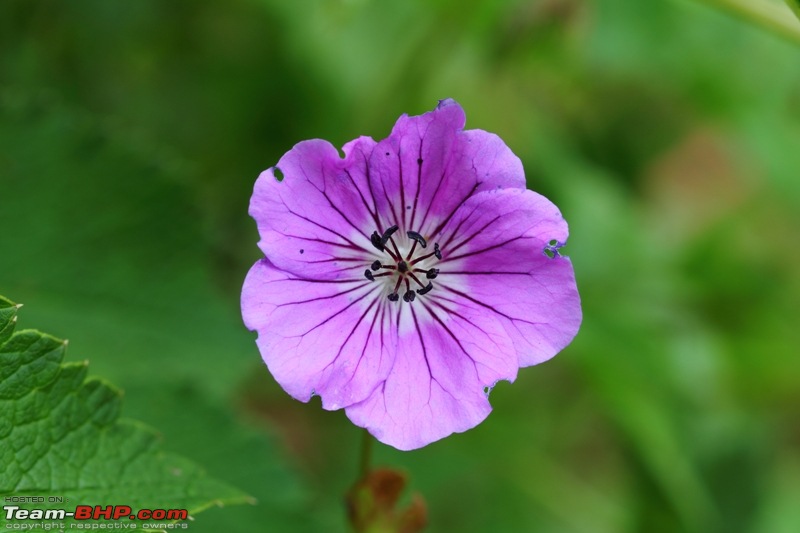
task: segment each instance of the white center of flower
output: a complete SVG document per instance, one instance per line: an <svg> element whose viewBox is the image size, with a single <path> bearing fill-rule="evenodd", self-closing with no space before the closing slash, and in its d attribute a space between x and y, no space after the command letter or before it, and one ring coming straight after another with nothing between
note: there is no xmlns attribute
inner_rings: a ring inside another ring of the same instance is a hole
<svg viewBox="0 0 800 533"><path fill-rule="evenodd" d="M435 243L433 252L415 257L418 246L422 249L427 248L427 240L419 233L415 231L405 232L412 243L408 250L401 250L393 237L394 233L400 228L396 224L380 234L376 230L371 236L371 242L378 250L387 254L385 260L375 260L365 272L365 277L371 281L381 277L386 277L394 283L393 289L387 296L390 301L399 301L400 297L399 291L404 287L402 299L406 302L413 302L417 295L425 295L433 289L433 284L430 280L436 279L440 270L429 266L431 258L441 261L442 255L438 243ZM412 283L419 288L412 289Z"/></svg>

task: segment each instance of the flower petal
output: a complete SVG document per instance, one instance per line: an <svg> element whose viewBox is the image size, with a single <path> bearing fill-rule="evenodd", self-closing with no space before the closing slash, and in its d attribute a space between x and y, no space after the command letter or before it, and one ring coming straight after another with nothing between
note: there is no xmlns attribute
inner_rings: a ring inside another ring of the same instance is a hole
<svg viewBox="0 0 800 533"><path fill-rule="evenodd" d="M482 310L466 307L456 311L418 300L414 304L403 306L396 358L392 370L383 383L363 402L349 406L346 410L348 417L357 425L367 428L378 440L402 450L419 448L454 433L470 429L484 420L491 410L486 391L500 379L515 380L517 369L517 360L513 345L500 322Z"/></svg>
<svg viewBox="0 0 800 533"><path fill-rule="evenodd" d="M289 394L306 403L313 394L320 395L324 409L335 410L365 399L387 375L393 365L397 334L390 326L392 309L375 295L376 287L365 281L310 280L279 269L265 259L256 263L248 273L242 291L242 310L245 326L258 332L258 345L263 358L273 376Z"/></svg>
<svg viewBox="0 0 800 533"><path fill-rule="evenodd" d="M281 269L323 279L337 279L355 276L374 251L370 246L369 235L377 220L375 204L368 196L367 161L375 142L367 137L362 137L344 146L345 158L341 158L335 148L328 141L314 140L301 142L281 158L277 166L264 171L256 182L250 206L250 215L256 220L261 238L259 246L274 265ZM275 174L276 168L284 177L278 180Z"/></svg>
<svg viewBox="0 0 800 533"><path fill-rule="evenodd" d="M437 297L456 302L468 302L499 318L513 341L522 367L537 364L549 359L570 343L578 331L582 316L572 265L569 259L551 251L565 243L568 235L567 225L556 206L542 196L529 190L509 190L483 192L468 199L442 231L442 254ZM549 248L553 258L545 253Z"/></svg>
<svg viewBox="0 0 800 533"><path fill-rule="evenodd" d="M434 237L461 204L475 193L498 188L525 188L525 178L521 162L497 135L480 130L463 131L465 116L463 109L453 100L442 100L436 109L420 116L402 116L395 125L390 136L374 148L370 162L373 174L378 180L379 191L375 195L378 211L384 214L387 225L398 224L401 228L417 231L427 237Z"/></svg>

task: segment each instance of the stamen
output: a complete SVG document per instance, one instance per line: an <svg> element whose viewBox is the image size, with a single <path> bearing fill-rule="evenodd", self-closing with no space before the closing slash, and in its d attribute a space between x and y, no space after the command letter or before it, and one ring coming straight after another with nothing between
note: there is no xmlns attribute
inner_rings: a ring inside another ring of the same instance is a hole
<svg viewBox="0 0 800 533"><path fill-rule="evenodd" d="M392 274L391 272L387 272L376 274L372 274L372 272L369 269L365 270L365 277L369 280L373 282L375 278L380 277L391 276Z"/></svg>
<svg viewBox="0 0 800 533"><path fill-rule="evenodd" d="M400 273L404 273L408 272L408 264L404 261L400 261L397 266L397 268Z"/></svg>
<svg viewBox="0 0 800 533"><path fill-rule="evenodd" d="M427 242L425 238L419 233L414 231L407 231L407 236L411 239L418 243L423 247L421 248L426 248L427 246Z"/></svg>
<svg viewBox="0 0 800 533"><path fill-rule="evenodd" d="M399 300L399 295L396 293L390 293L387 297L389 300L394 302Z"/></svg>
<svg viewBox="0 0 800 533"><path fill-rule="evenodd" d="M389 240L390 240L396 254L396 259L394 260L399 261L402 256L396 243L394 239L390 235Z"/></svg>
<svg viewBox="0 0 800 533"><path fill-rule="evenodd" d="M417 245L417 244L416 240L412 245L412 247L406 257L406 260L410 260L413 255Z"/></svg>
<svg viewBox="0 0 800 533"><path fill-rule="evenodd" d="M406 302L411 302L415 300L416 295L415 291L412 290L406 291L403 296L403 300Z"/></svg>
<svg viewBox="0 0 800 533"><path fill-rule="evenodd" d="M397 226L393 226L385 231L382 237L377 231L374 231L370 237L371 244L380 251L383 251L389 254L395 261L399 260L400 255L398 251L396 255L391 250L386 249L385 245L387 241L396 230L397 232ZM395 252L397 248L395 244Z"/></svg>
<svg viewBox="0 0 800 533"><path fill-rule="evenodd" d="M381 238L383 244L385 245L391 237L399 228L397 225L393 225L384 232Z"/></svg>
<svg viewBox="0 0 800 533"><path fill-rule="evenodd" d="M432 290L433 288L432 282L430 282L422 289L417 290L417 294L422 295L426 294Z"/></svg>
<svg viewBox="0 0 800 533"><path fill-rule="evenodd" d="M374 231L372 235L370 236L370 240L373 246L379 250L384 252L384 244L381 237L377 232L378 231Z"/></svg>
<svg viewBox="0 0 800 533"><path fill-rule="evenodd" d="M376 271L380 269L382 265L380 261L379 260L375 260L371 265L371 269L374 271Z"/></svg>
<svg viewBox="0 0 800 533"><path fill-rule="evenodd" d="M442 260L442 254L440 249L438 243L434 243L434 251L431 253L417 258L410 262L412 265L429 258L434 255L438 259Z"/></svg>
<svg viewBox="0 0 800 533"><path fill-rule="evenodd" d="M424 285L413 273L409 273L409 276L421 287L425 286Z"/></svg>
<svg viewBox="0 0 800 533"><path fill-rule="evenodd" d="M393 291L393 294L397 295L398 291L399 288L403 280L403 278L402 276L398 276L398 279Z"/></svg>
<svg viewBox="0 0 800 533"><path fill-rule="evenodd" d="M439 269L435 268L430 268L426 273L426 278L429 279L435 279L438 275L440 271Z"/></svg>
<svg viewBox="0 0 800 533"><path fill-rule="evenodd" d="M406 257L406 260L410 260L413 256L416 249L417 244L420 244L423 248L427 248L427 242L421 234L417 232L413 231L407 231L407 236L414 241L410 250Z"/></svg>

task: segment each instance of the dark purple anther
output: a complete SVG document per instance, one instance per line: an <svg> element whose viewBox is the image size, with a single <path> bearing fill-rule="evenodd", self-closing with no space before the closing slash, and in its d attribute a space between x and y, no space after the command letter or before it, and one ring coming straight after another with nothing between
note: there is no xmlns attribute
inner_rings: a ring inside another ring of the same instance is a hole
<svg viewBox="0 0 800 533"><path fill-rule="evenodd" d="M423 247L421 248L426 248L427 246L427 242L425 238L419 233L415 231L407 231L407 236L418 243Z"/></svg>
<svg viewBox="0 0 800 533"><path fill-rule="evenodd" d="M384 251L384 242L379 234L378 234L376 230L370 237L371 242L374 247L381 251Z"/></svg>
<svg viewBox="0 0 800 533"><path fill-rule="evenodd" d="M391 237L399 228L397 225L393 225L384 232L381 238L381 242L385 245Z"/></svg>
<svg viewBox="0 0 800 533"><path fill-rule="evenodd" d="M426 294L432 290L433 288L432 282L430 282L423 288L418 290L416 294L422 295Z"/></svg>

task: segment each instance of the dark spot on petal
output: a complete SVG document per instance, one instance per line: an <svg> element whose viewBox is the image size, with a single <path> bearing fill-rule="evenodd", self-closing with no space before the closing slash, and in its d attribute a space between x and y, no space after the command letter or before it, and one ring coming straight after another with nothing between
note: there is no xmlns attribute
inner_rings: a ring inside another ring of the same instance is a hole
<svg viewBox="0 0 800 533"><path fill-rule="evenodd" d="M390 152L385 152L385 156L390 156Z"/></svg>
<svg viewBox="0 0 800 533"><path fill-rule="evenodd" d="M420 157L417 161L418 165L422 165L423 161L422 157L421 159Z"/></svg>
<svg viewBox="0 0 800 533"><path fill-rule="evenodd" d="M301 249L299 250L300 254L304 254L304 249Z"/></svg>
<svg viewBox="0 0 800 533"><path fill-rule="evenodd" d="M411 206L409 205L407 205L406 209L409 210L411 209Z"/></svg>
<svg viewBox="0 0 800 533"><path fill-rule="evenodd" d="M272 170L273 170L273 174L277 181L281 182L284 178L284 175L282 171L279 167L275 166Z"/></svg>

